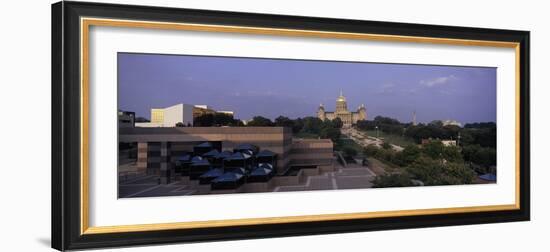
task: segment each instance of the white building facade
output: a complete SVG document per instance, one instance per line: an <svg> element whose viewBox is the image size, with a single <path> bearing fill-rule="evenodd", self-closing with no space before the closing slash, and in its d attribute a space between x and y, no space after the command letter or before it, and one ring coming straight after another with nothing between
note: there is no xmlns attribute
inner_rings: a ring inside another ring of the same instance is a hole
<svg viewBox="0 0 550 252"><path fill-rule="evenodd" d="M135 127L176 127L176 124L181 123L186 126L193 126L193 111L194 105L186 104L177 104L172 106L164 108L157 108L151 109L151 122L139 123L135 123Z"/></svg>

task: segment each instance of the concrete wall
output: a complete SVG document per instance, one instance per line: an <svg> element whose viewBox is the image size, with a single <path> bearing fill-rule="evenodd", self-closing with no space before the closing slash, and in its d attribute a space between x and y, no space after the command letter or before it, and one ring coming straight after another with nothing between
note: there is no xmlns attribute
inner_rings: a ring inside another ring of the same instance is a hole
<svg viewBox="0 0 550 252"><path fill-rule="evenodd" d="M193 125L193 105L185 104L178 104L173 106L165 108L164 111L164 121L163 123L165 127L174 127L178 122L182 122L185 125L189 125L187 124Z"/></svg>
<svg viewBox="0 0 550 252"><path fill-rule="evenodd" d="M295 139L292 144L290 154L289 156L290 160L290 165L332 165L333 159L333 142L329 139Z"/></svg>
<svg viewBox="0 0 550 252"><path fill-rule="evenodd" d="M333 144L331 140L327 139L292 139L292 133L290 128L276 127L175 127L167 128L126 128L120 129L119 141L126 142L148 143L148 159L147 163L149 168L157 168L161 159L159 153L160 143L170 143L168 146L169 151L166 155L170 157L173 162L176 157L186 151L191 151L193 146L205 141L214 142L221 142L222 150L232 150L238 145L244 143L249 143L257 146L261 149L266 149L272 151L277 154L277 174L284 174L291 165L307 165L330 166L333 162Z"/></svg>
<svg viewBox="0 0 550 252"><path fill-rule="evenodd" d="M138 128L124 128L119 131L119 142L125 142L152 143L169 142L174 146L174 151L180 151L189 150L190 145L184 143L199 143L207 141L218 141L222 143L222 150L232 150L238 145L244 143L249 143L257 146L261 149L266 149L278 154L276 173L283 173L288 166L289 160L288 156L291 150L292 134L290 128L276 127L182 127ZM154 160L156 158L149 155L149 158ZM151 143L149 149L152 150ZM153 163L149 160L149 164Z"/></svg>

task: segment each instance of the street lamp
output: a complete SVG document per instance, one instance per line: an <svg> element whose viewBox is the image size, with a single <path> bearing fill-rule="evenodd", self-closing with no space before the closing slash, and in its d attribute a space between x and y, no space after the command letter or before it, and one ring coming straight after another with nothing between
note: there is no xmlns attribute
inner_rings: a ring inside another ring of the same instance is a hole
<svg viewBox="0 0 550 252"><path fill-rule="evenodd" d="M378 139L379 137L379 130L378 126L375 126L377 137Z"/></svg>

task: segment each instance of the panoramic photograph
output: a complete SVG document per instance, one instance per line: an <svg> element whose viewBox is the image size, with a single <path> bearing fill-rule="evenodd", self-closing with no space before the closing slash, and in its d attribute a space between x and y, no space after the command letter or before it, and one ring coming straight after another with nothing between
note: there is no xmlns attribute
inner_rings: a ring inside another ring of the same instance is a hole
<svg viewBox="0 0 550 252"><path fill-rule="evenodd" d="M401 64L285 59L131 53L117 54L118 90L118 198L245 193L387 188L393 187L446 186L466 186L470 184L493 184L497 182L496 145L496 68L490 67Z"/></svg>

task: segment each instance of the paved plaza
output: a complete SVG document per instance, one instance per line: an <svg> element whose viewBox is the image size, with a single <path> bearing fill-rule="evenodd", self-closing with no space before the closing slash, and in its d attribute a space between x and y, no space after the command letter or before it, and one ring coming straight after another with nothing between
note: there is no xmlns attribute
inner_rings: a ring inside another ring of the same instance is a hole
<svg viewBox="0 0 550 252"><path fill-rule="evenodd" d="M258 192L279 192L298 191L321 190L351 189L368 188L372 187L372 181L376 175L369 168L356 164L349 164L346 168L337 165L333 171L321 172L317 170L313 171L304 172L298 182L293 184L278 185L276 177L269 182L255 183L248 183L234 190L220 191L210 191L210 185L201 185L195 180L190 180L186 177L182 177L168 184L160 184L159 180L159 176L138 174L129 175L119 178L119 198L141 197L164 196L176 196L206 194L231 193Z"/></svg>

